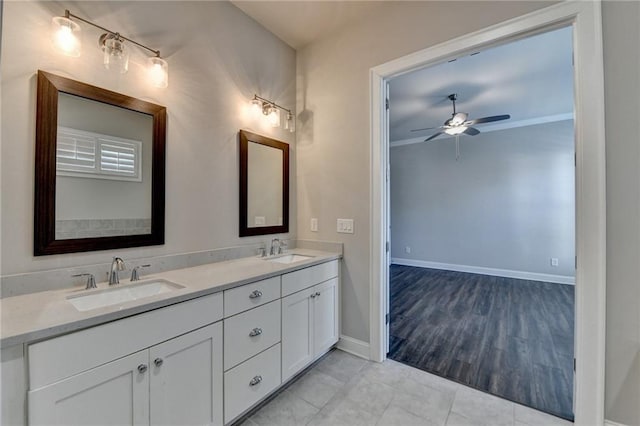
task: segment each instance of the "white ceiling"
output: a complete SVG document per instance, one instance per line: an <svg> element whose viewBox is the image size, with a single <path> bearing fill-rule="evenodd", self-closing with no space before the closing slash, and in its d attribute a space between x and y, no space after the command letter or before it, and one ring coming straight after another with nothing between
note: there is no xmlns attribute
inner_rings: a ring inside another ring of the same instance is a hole
<svg viewBox="0 0 640 426"><path fill-rule="evenodd" d="M565 119L573 113L572 28L567 27L503 45L483 50L477 54L461 57L452 62L447 62L402 75L390 81L390 141L396 141L425 138L438 130L427 130L420 132L410 132L414 129L441 126L452 115L452 103L446 97L453 92L458 95L457 112L469 112L469 119L495 115L510 114L512 119L499 123L514 127L541 122ZM475 126L482 132L496 127L497 122Z"/></svg>
<svg viewBox="0 0 640 426"><path fill-rule="evenodd" d="M292 47L298 49L311 42L336 32L386 6L384 1L281 1L264 0L256 1L231 0L233 4L262 25Z"/></svg>

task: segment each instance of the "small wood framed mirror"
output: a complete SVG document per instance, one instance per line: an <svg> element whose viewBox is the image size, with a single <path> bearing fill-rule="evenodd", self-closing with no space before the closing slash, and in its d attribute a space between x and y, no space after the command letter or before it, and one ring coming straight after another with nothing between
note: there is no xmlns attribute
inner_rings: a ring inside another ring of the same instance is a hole
<svg viewBox="0 0 640 426"><path fill-rule="evenodd" d="M38 71L37 90L34 222L34 256L164 244L166 108L162 106L42 71Z"/></svg>
<svg viewBox="0 0 640 426"><path fill-rule="evenodd" d="M289 232L289 145L273 139L242 130L239 132L240 152L239 219L239 237L282 233Z"/></svg>

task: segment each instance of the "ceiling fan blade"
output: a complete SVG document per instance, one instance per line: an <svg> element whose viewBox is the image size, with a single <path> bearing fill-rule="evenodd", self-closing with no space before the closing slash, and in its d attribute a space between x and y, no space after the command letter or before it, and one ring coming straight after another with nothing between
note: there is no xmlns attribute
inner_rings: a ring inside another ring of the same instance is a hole
<svg viewBox="0 0 640 426"><path fill-rule="evenodd" d="M433 135L426 139L425 139L424 143L425 142L429 141L437 137L443 133L444 132L440 132L433 134Z"/></svg>
<svg viewBox="0 0 640 426"><path fill-rule="evenodd" d="M415 132L427 130L432 130L440 127L426 127L428 128L423 128L410 130L411 132Z"/></svg>
<svg viewBox="0 0 640 426"><path fill-rule="evenodd" d="M463 133L469 135L474 136L480 133L481 132L477 129L472 127L468 127Z"/></svg>
<svg viewBox="0 0 640 426"><path fill-rule="evenodd" d="M485 117L476 119L470 120L464 123L464 125L470 126L471 125L485 123L499 121L503 120L510 119L510 115L506 114L508 115L501 115Z"/></svg>

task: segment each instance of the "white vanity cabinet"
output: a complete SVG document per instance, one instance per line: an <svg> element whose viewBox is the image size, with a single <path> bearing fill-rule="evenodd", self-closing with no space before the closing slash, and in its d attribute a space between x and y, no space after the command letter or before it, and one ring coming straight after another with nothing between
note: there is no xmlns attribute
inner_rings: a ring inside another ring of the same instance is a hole
<svg viewBox="0 0 640 426"><path fill-rule="evenodd" d="M165 424L198 425L222 425L223 385L223 353L222 326L221 322L205 325L222 317L222 294L215 294L34 344L29 346L29 363L28 422L32 425L85 425L98 423L102 425L161 425ZM141 350L131 353L132 346ZM167 336L179 334L167 340Z"/></svg>
<svg viewBox="0 0 640 426"><path fill-rule="evenodd" d="M290 378L314 360L323 354L337 342L339 337L338 324L338 269L337 260L291 273L283 276L283 291L294 292L282 298L282 377L284 381Z"/></svg>

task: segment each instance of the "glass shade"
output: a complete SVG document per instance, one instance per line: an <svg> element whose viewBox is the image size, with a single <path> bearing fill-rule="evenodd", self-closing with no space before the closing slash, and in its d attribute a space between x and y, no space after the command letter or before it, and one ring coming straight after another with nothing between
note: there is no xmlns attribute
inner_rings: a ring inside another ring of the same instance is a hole
<svg viewBox="0 0 640 426"><path fill-rule="evenodd" d="M160 57L150 57L148 60L149 75L152 85L159 88L164 88L168 87L168 63Z"/></svg>
<svg viewBox="0 0 640 426"><path fill-rule="evenodd" d="M457 126L459 127L454 127L444 130L444 132L450 135L458 135L464 132L467 128L467 126Z"/></svg>
<svg viewBox="0 0 640 426"><path fill-rule="evenodd" d="M104 54L103 59L103 63L106 69L116 71L122 74L126 73L128 69L129 54L125 44L124 45L124 40L118 38L117 36L104 34L101 38L103 44L102 47Z"/></svg>
<svg viewBox="0 0 640 426"><path fill-rule="evenodd" d="M278 108L274 106L271 106L267 116L269 122L272 127L279 127L280 125L280 112Z"/></svg>
<svg viewBox="0 0 640 426"><path fill-rule="evenodd" d="M61 53L73 57L79 57L81 53L81 43L80 39L81 29L78 24L65 17L54 17L52 20L52 40L54 48Z"/></svg>
<svg viewBox="0 0 640 426"><path fill-rule="evenodd" d="M292 133L295 132L295 121L293 116L291 113L287 113L287 115L284 128Z"/></svg>
<svg viewBox="0 0 640 426"><path fill-rule="evenodd" d="M251 100L250 104L250 108L253 115L258 115L261 111L262 113L262 101L256 98L255 98Z"/></svg>

